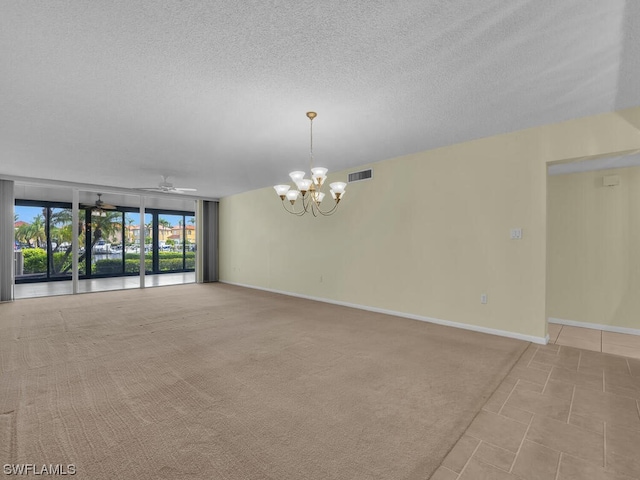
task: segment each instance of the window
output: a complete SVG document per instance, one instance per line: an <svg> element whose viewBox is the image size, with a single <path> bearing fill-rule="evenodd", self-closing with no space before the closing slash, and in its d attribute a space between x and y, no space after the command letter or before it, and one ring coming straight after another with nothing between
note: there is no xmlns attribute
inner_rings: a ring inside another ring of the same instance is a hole
<svg viewBox="0 0 640 480"><path fill-rule="evenodd" d="M166 210L145 210L144 229L144 238L141 238L140 215L138 209L123 207L104 211L99 214L89 208L79 210L79 225L74 229L72 223L72 210L70 204L25 200L16 200L15 236L16 282L60 280L70 279L72 272L72 235L78 235L78 261L80 278L132 275L139 275L141 253L145 259L145 272L150 274L170 272L193 271L195 267L195 218L192 212L178 212Z"/></svg>

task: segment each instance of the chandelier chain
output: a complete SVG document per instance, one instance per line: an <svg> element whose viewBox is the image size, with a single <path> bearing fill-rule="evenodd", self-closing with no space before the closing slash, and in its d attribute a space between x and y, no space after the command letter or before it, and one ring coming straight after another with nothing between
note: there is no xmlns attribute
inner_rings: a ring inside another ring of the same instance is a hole
<svg viewBox="0 0 640 480"><path fill-rule="evenodd" d="M313 118L311 118L310 121L310 163L312 169L313 167L314 160L313 153Z"/></svg>

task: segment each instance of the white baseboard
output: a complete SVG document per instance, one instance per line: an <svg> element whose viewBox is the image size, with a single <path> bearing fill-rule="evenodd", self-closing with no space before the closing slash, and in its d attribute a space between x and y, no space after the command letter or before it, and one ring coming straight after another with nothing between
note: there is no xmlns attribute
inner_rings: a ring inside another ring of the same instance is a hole
<svg viewBox="0 0 640 480"><path fill-rule="evenodd" d="M640 335L640 329L636 329L625 327L621 327L609 325L597 324L576 321L549 317L548 320L549 323L562 325L573 326L584 328L600 330L609 332L636 335Z"/></svg>
<svg viewBox="0 0 640 480"><path fill-rule="evenodd" d="M440 319L385 309L324 298L311 296L250 285L222 280L218 280L221 283L259 290L316 301L369 311L437 324L447 326L516 339L539 344L546 345L549 341L549 334L544 337L539 337L512 332Z"/></svg>

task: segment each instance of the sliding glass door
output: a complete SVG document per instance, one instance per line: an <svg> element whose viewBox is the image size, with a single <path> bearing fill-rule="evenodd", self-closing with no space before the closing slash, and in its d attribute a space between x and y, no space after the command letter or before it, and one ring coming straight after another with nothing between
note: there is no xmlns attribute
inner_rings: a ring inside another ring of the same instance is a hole
<svg viewBox="0 0 640 480"><path fill-rule="evenodd" d="M195 267L195 218L191 212L173 212L162 210L152 210L153 220L153 273L159 273L193 271Z"/></svg>
<svg viewBox="0 0 640 480"><path fill-rule="evenodd" d="M72 238L74 231L72 224L72 210L68 208L54 207L49 209L48 234L48 250L47 254L49 266L49 276L52 278L70 278L72 273ZM84 229L82 228L79 233L84 237ZM78 230L76 227L76 235Z"/></svg>
<svg viewBox="0 0 640 480"><path fill-rule="evenodd" d="M87 262L91 264L90 276L106 276L121 275L125 272L122 244L124 212L118 211L98 211L94 210L89 212L87 225L88 229L87 242L86 240L85 251L89 252L87 256Z"/></svg>
<svg viewBox="0 0 640 480"><path fill-rule="evenodd" d="M80 278L93 278L132 275L138 275L140 270L140 255L144 255L145 272L149 274L191 271L195 270L195 218L192 212L179 212L164 210L146 210L144 218L144 228L140 229L140 214L135 208L119 207L108 209L82 208L79 213L79 224L73 228L71 204L31 201L17 201L15 208L16 213L14 254L16 263L16 283L71 279L72 269L72 235L78 235L78 261Z"/></svg>
<svg viewBox="0 0 640 480"><path fill-rule="evenodd" d="M46 280L48 276L48 270L49 258L47 244L47 208L41 205L26 204L15 208L15 221L14 225L15 233L14 255L16 268L15 273L16 280Z"/></svg>

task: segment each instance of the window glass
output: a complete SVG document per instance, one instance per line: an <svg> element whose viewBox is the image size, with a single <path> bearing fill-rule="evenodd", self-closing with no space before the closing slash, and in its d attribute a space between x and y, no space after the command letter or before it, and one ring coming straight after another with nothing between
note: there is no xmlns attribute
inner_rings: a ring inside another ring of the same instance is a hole
<svg viewBox="0 0 640 480"><path fill-rule="evenodd" d="M91 271L92 275L105 275L122 274L123 270L122 252L122 238L123 230L122 226L123 218L123 212L104 210L92 210L90 215L91 231Z"/></svg>
<svg viewBox="0 0 640 480"><path fill-rule="evenodd" d="M144 238L141 243L140 213L136 212L126 212L124 215L124 222L122 239L124 254L124 270L126 274L134 274L140 272L140 255L142 250L145 257L145 272L152 272L153 214L146 213L143 227L144 233Z"/></svg>
<svg viewBox="0 0 640 480"><path fill-rule="evenodd" d="M195 262L196 240L196 233L195 216L185 216L185 252L186 268L190 270L195 269Z"/></svg>
<svg viewBox="0 0 640 480"><path fill-rule="evenodd" d="M149 274L195 270L195 216L179 212L151 210L145 213L143 227L144 233L141 239L140 213L120 207L110 209L82 208L79 212L79 223L73 228L73 212L70 204L41 201L19 200L15 208L15 237L14 252L16 281L20 282L71 279L73 260L72 235L78 235L78 265L80 278L129 275L138 275L140 266L140 254L144 251L145 271Z"/></svg>
<svg viewBox="0 0 640 480"><path fill-rule="evenodd" d="M184 246L183 242L184 232L184 215L173 215L160 213L158 216L158 264L159 270L163 272L172 271L179 271L184 269Z"/></svg>
<svg viewBox="0 0 640 480"><path fill-rule="evenodd" d="M73 233L72 222L72 210L68 208L57 208L55 207L50 209L49 226L49 236L51 244L51 254L49 257L49 268L50 276L55 277L70 277L72 273L72 237ZM81 268L81 274L84 274L84 263Z"/></svg>
<svg viewBox="0 0 640 480"><path fill-rule="evenodd" d="M48 262L46 228L46 221L47 209L40 206L15 206L14 229L15 233L14 254L16 267L15 272L16 279L39 279L47 277L47 266Z"/></svg>

